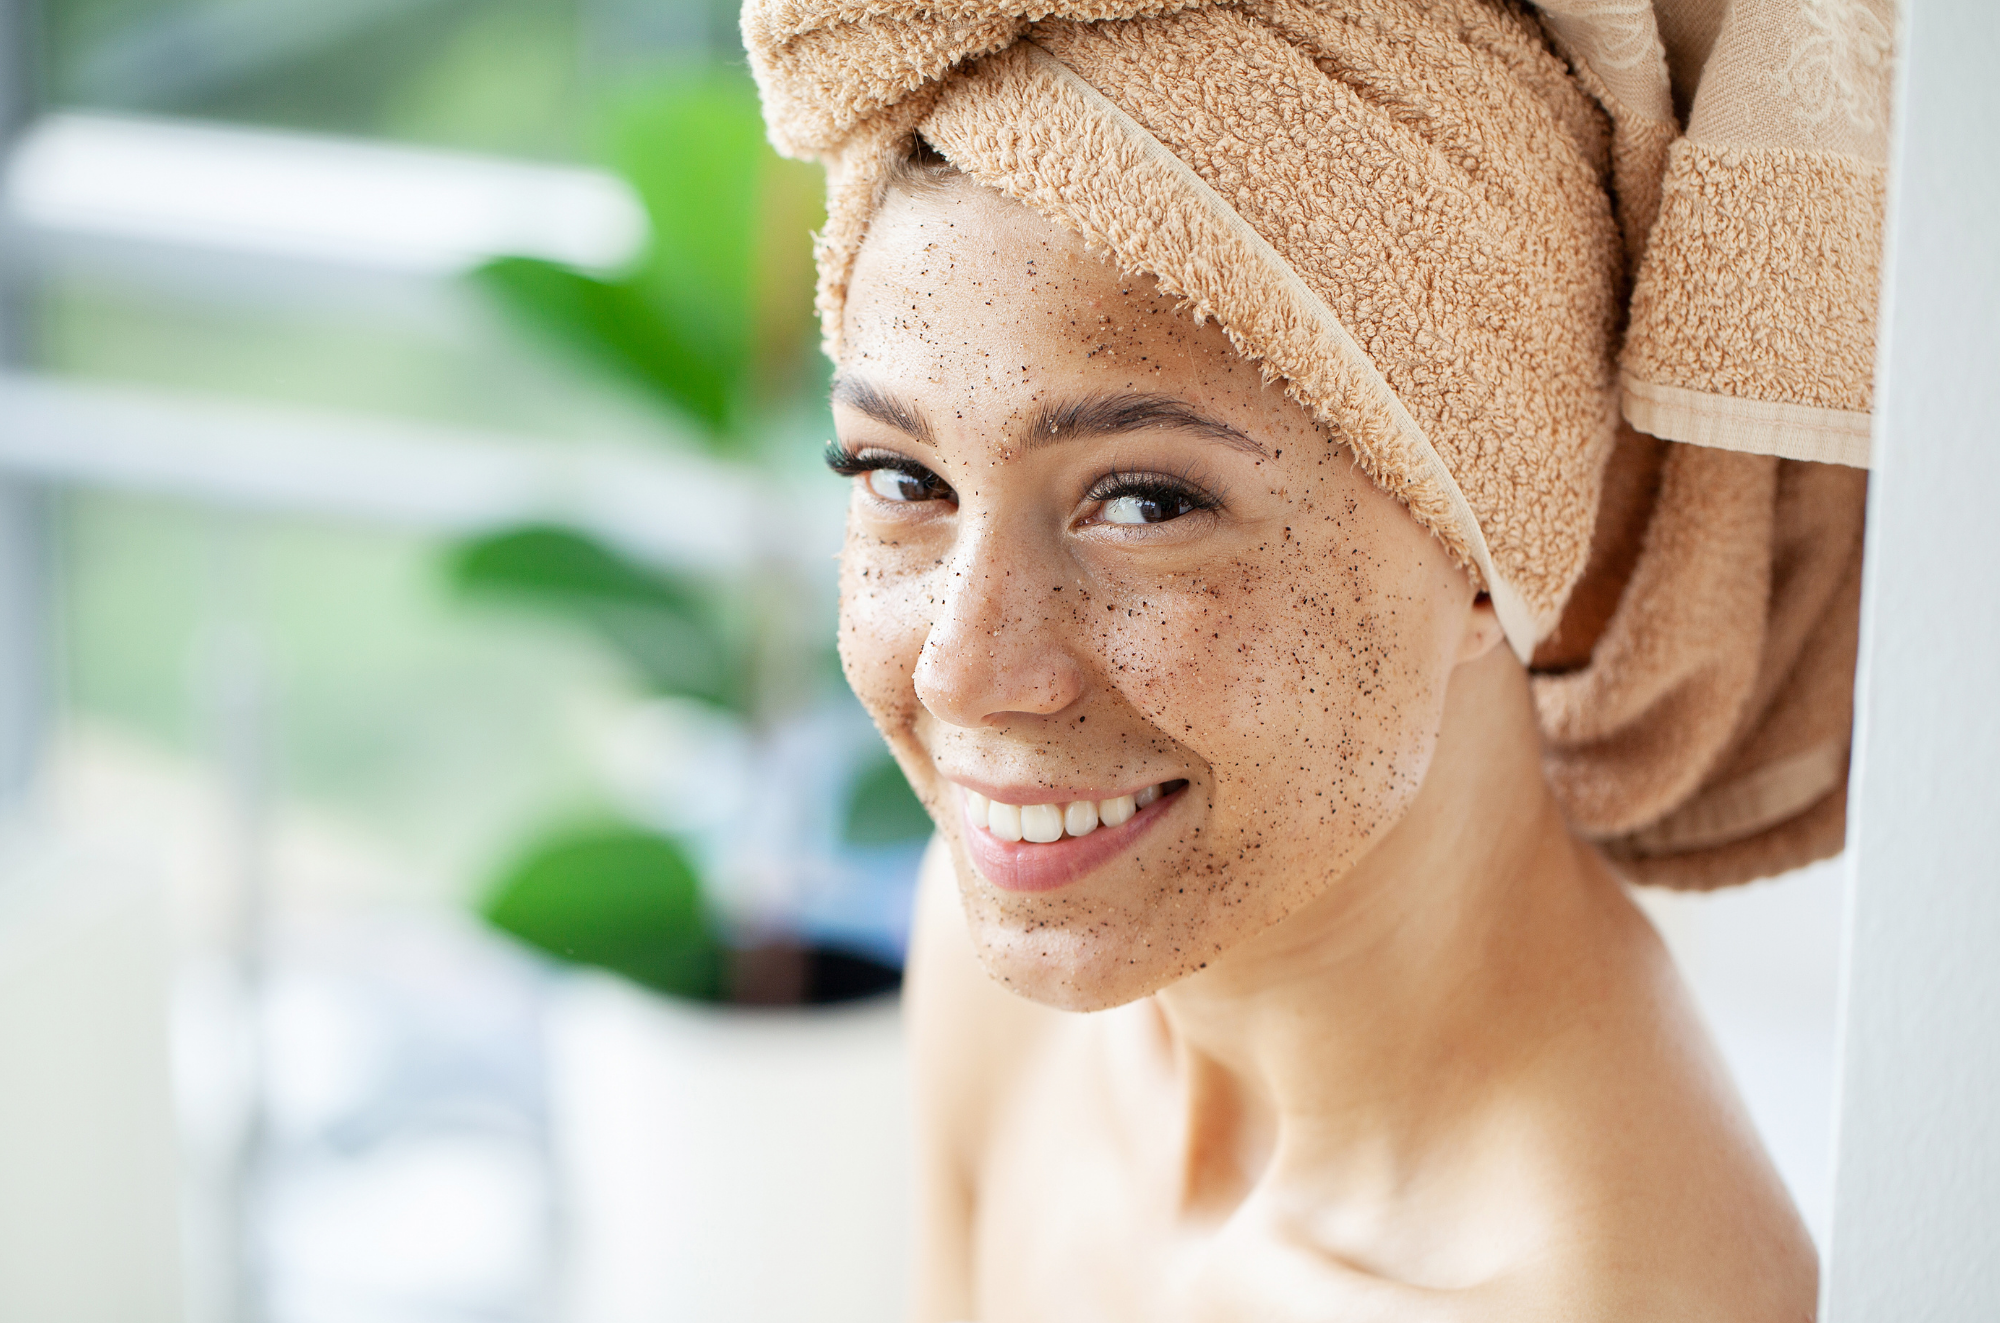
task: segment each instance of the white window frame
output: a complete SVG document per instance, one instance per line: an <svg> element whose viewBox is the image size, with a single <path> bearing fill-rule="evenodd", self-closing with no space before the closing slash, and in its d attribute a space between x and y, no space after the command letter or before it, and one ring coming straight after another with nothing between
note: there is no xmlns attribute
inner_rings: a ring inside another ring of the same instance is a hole
<svg viewBox="0 0 2000 1323"><path fill-rule="evenodd" d="M1823 1278L1821 1316L1831 1323L1987 1323L2000 1318L2000 774L2000 614L1990 598L1992 503L2000 494L2000 32L2000 9L1987 0L1905 0L1864 582L1862 641L1846 859L1849 872L1833 1225Z"/></svg>

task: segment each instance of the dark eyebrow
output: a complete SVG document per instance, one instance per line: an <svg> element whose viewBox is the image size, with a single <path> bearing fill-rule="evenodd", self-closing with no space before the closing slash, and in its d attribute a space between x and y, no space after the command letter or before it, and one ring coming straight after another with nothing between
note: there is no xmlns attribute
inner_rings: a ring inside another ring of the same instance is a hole
<svg viewBox="0 0 2000 1323"><path fill-rule="evenodd" d="M1093 396L1038 408L1022 434L1029 448L1091 437L1110 436L1157 428L1170 428L1198 435L1260 458L1269 458L1264 447L1241 430L1203 414L1185 402L1169 395L1126 393Z"/></svg>
<svg viewBox="0 0 2000 1323"><path fill-rule="evenodd" d="M935 446L932 429L919 410L870 382L843 375L836 375L831 392L832 401L852 408L861 414L927 445Z"/></svg>
<svg viewBox="0 0 2000 1323"><path fill-rule="evenodd" d="M1112 436L1156 428L1171 428L1201 436L1259 458L1269 458L1263 446L1241 430L1203 414L1181 399L1160 394L1124 393L1095 395L1038 408L1019 433L1027 448L1095 437ZM927 445L936 445L931 427L919 410L873 383L841 374L834 379L831 399Z"/></svg>

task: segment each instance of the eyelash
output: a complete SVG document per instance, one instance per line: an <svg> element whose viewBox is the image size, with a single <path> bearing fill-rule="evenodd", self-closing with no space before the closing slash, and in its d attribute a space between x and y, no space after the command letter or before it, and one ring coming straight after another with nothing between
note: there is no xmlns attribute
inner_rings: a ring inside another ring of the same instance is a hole
<svg viewBox="0 0 2000 1323"><path fill-rule="evenodd" d="M1169 476L1155 472L1115 471L1097 479L1085 493L1085 500L1101 504L1128 497L1161 501L1184 501L1193 513L1219 509L1224 501L1187 475ZM878 470L891 470L916 479L936 482L945 494L952 489L925 466L905 456L885 451L851 451L836 439L826 443L824 458L829 469L839 476L852 478Z"/></svg>
<svg viewBox="0 0 2000 1323"><path fill-rule="evenodd" d="M1115 471L1097 480L1085 493L1086 500L1103 504L1129 497L1162 501L1169 500L1184 501L1190 508L1189 513L1219 509L1223 500L1185 474L1174 476L1151 472Z"/></svg>
<svg viewBox="0 0 2000 1323"><path fill-rule="evenodd" d="M947 484L927 467L908 457L885 451L851 451L837 440L828 440L823 456L827 467L837 475L849 478L880 470L897 472L916 480L935 482L941 495L955 495Z"/></svg>
<svg viewBox="0 0 2000 1323"><path fill-rule="evenodd" d="M824 462L832 472L842 477L852 477L885 468L920 476L928 474L929 470L909 459L889 452L869 451L858 452L847 449L838 439L826 441L823 454Z"/></svg>

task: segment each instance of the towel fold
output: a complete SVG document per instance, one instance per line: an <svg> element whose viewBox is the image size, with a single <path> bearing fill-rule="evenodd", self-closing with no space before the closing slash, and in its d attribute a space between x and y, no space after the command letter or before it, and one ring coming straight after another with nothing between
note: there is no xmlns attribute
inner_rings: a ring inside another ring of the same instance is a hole
<svg viewBox="0 0 2000 1323"><path fill-rule="evenodd" d="M1591 563L1554 635L1543 641L1536 684L1552 784L1572 821L1639 881L1706 888L1776 874L1842 848L1855 664L1895 15L1888 0L1540 0L1546 28L1612 122L1613 183L1634 278L1620 360L1623 429L1607 474Z"/></svg>

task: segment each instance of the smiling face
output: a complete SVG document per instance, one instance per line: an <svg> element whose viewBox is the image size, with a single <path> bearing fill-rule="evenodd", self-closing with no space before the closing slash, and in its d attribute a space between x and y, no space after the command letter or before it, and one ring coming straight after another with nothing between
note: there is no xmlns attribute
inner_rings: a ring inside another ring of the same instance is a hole
<svg viewBox="0 0 2000 1323"><path fill-rule="evenodd" d="M974 941L992 975L1018 992L1054 1006L1095 1010L1146 995L1218 958L1327 891L1401 818L1427 773L1453 668L1491 638L1468 581L1434 540L1211 324L1197 326L1148 280L1127 278L1035 213L965 181L890 194L871 228L847 296L832 462L854 479L842 575L841 653L849 677L950 844Z"/></svg>

